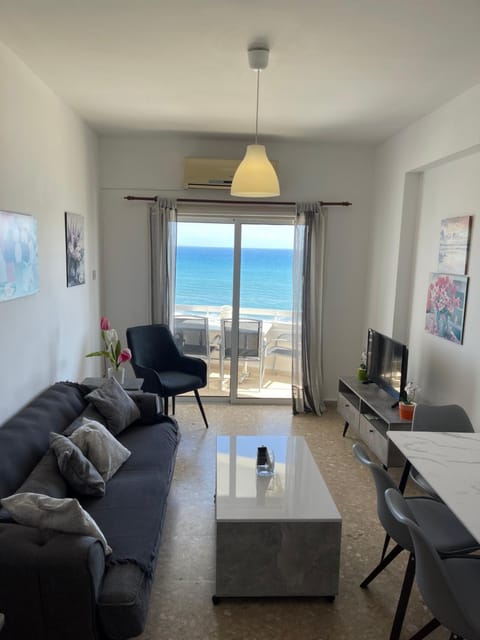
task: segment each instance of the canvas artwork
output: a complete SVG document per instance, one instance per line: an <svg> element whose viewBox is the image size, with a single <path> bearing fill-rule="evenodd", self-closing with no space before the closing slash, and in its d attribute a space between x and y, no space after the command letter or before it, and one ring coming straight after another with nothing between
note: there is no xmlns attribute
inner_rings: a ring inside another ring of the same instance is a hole
<svg viewBox="0 0 480 640"><path fill-rule="evenodd" d="M425 329L432 334L459 344L463 343L463 337L465 310L467 296L468 276L447 274L431 273L427 297Z"/></svg>
<svg viewBox="0 0 480 640"><path fill-rule="evenodd" d="M79 285L85 284L85 259L84 236L84 217L79 214L65 212L66 255L66 267L67 287L71 287Z"/></svg>
<svg viewBox="0 0 480 640"><path fill-rule="evenodd" d="M472 216L462 216L458 217L441 220L440 242L438 266L438 272L465 275L467 266L470 233Z"/></svg>
<svg viewBox="0 0 480 640"><path fill-rule="evenodd" d="M34 294L38 292L39 288L38 254L37 220L31 215L0 211L0 302Z"/></svg>

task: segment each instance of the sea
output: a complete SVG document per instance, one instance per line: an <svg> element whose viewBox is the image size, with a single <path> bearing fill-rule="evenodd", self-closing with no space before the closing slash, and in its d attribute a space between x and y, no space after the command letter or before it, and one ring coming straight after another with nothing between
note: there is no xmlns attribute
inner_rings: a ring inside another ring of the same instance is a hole
<svg viewBox="0 0 480 640"><path fill-rule="evenodd" d="M215 306L232 305L233 273L233 248L215 247L177 246L176 275L176 304L185 305L210 305ZM286 310L292 310L292 263L293 251L289 249L276 249L242 248L241 261L240 307L247 308Z"/></svg>

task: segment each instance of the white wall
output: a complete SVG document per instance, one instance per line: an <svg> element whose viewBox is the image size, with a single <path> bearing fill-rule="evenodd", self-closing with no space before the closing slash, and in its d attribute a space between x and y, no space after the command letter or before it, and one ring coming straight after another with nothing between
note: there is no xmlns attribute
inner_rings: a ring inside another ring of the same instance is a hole
<svg viewBox="0 0 480 640"><path fill-rule="evenodd" d="M14 54L0 43L0 209L34 215L38 222L38 237L40 290L38 294L0 303L0 423L52 382L63 379L78 380L96 371L98 365L83 358L85 352L98 343L99 281L92 282L90 276L85 285L67 289L65 271L64 211L71 211L85 216L87 274L98 267L98 233L97 140L95 135Z"/></svg>
<svg viewBox="0 0 480 640"><path fill-rule="evenodd" d="M478 220L474 221L470 267L470 280L463 346L453 344L424 332L425 302L429 273L437 269L440 220L446 217L478 213L480 204L478 182L480 155L480 84L412 125L380 146L376 153L374 187L374 220L372 228L372 257L370 265L368 301L365 323L409 343L409 376L422 387L421 399L434 403L457 402L465 407L476 427L480 429L480 401L476 396L480 366L475 360L480 340L478 316L480 310L478 272Z"/></svg>
<svg viewBox="0 0 480 640"><path fill-rule="evenodd" d="M267 146L269 157L279 161L279 176L282 200L295 201L334 200L350 200L354 206L347 208L331 208L328 219L325 298L325 334L324 357L325 395L327 399L335 399L338 376L356 371L364 340L362 321L365 309L366 277L371 210L372 166L373 150L368 146L269 142ZM159 194L170 198L181 197L226 198L228 192L182 191L184 157L242 158L246 142L213 138L199 138L170 135L132 136L106 136L100 138L100 205L103 233L104 310L116 328L123 332L127 326L149 321L148 312L148 242L147 205L136 202L128 202L123 199L126 194L141 195Z"/></svg>

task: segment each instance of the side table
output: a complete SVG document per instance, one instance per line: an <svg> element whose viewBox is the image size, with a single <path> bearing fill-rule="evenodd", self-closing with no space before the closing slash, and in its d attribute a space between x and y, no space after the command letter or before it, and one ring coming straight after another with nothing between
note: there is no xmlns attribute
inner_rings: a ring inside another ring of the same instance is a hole
<svg viewBox="0 0 480 640"><path fill-rule="evenodd" d="M144 380L143 378L126 378L124 383L121 386L126 390L131 390L140 391L142 387ZM102 386L108 378L102 377L87 377L80 383L93 389Z"/></svg>

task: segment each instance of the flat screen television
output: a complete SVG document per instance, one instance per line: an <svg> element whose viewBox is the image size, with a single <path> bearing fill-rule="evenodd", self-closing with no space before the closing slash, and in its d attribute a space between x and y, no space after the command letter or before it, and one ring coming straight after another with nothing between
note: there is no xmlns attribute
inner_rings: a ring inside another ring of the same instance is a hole
<svg viewBox="0 0 480 640"><path fill-rule="evenodd" d="M367 355L367 378L368 382L375 383L390 395L397 401L405 397L405 391L404 391L407 381L408 351L407 346L384 335L370 328L368 332Z"/></svg>

